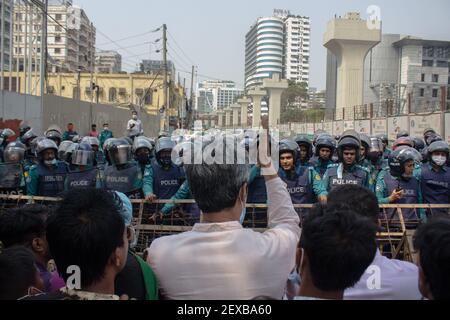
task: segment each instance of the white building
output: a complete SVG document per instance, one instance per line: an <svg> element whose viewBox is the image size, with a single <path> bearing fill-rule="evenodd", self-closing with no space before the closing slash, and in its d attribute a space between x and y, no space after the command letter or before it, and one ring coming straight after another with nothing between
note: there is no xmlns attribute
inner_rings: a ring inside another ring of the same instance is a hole
<svg viewBox="0 0 450 320"><path fill-rule="evenodd" d="M116 51L97 51L95 57L95 73L120 73L122 70L122 56Z"/></svg>
<svg viewBox="0 0 450 320"><path fill-rule="evenodd" d="M271 76L272 73L278 73L282 74L283 78L299 83L304 82L309 86L310 54L310 34L311 30L309 17L293 15L287 10L274 10L273 17L259 18L246 35L245 82L247 90L262 84L262 80Z"/></svg>
<svg viewBox="0 0 450 320"><path fill-rule="evenodd" d="M48 52L50 64L49 67L53 72L64 71L72 72L83 71L93 71L95 53L96 29L90 21L83 9L72 5L72 1L68 0L60 0L62 1L49 0L48 14L51 16L47 19L48 32L47 37ZM40 56L41 30L41 26L42 12L35 6L26 6L23 2L17 1L14 7L14 59L18 62L20 71L23 69L24 59L32 47L32 55Z"/></svg>
<svg viewBox="0 0 450 320"><path fill-rule="evenodd" d="M12 23L11 25L12 17L12 0L5 0L2 2L0 2L0 71L10 71L11 50L12 28L11 30ZM1 5L4 3L4 6Z"/></svg>
<svg viewBox="0 0 450 320"><path fill-rule="evenodd" d="M226 108L235 103L244 93L242 89L236 88L234 81L211 80L207 80L202 82L197 85L196 94L196 110L200 113L209 113Z"/></svg>

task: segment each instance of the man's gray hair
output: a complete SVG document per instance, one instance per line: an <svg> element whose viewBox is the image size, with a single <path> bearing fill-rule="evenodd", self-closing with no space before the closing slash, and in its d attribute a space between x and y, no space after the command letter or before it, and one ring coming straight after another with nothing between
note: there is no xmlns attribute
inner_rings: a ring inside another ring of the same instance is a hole
<svg viewBox="0 0 450 320"><path fill-rule="evenodd" d="M238 161L240 151L238 142L235 138L228 136L218 136L203 142L202 147L205 157L205 152L214 159L217 154L219 161L204 161L200 164L192 164L186 165L186 173L191 192L199 207L203 213L214 213L234 207L238 198L240 190L244 184L248 182L249 172L249 164L247 163ZM223 161L223 156L228 159L232 158L232 161Z"/></svg>

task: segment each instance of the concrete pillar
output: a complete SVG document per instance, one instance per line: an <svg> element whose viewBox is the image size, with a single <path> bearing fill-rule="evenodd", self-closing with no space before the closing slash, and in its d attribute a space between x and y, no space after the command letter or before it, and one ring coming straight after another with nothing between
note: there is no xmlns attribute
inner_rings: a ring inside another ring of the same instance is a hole
<svg viewBox="0 0 450 320"><path fill-rule="evenodd" d="M267 92L258 87L253 90L249 91L248 94L252 99L253 103L253 113L252 126L254 129L259 128L260 124L261 114L261 102L263 97L267 95Z"/></svg>
<svg viewBox="0 0 450 320"><path fill-rule="evenodd" d="M230 128L231 126L231 109L227 109L223 110L225 111L225 128Z"/></svg>
<svg viewBox="0 0 450 320"><path fill-rule="evenodd" d="M241 110L241 106L238 104L234 104L231 106L233 117L233 122L232 120L233 126L233 128L238 128L239 126L239 111Z"/></svg>
<svg viewBox="0 0 450 320"><path fill-rule="evenodd" d="M280 74L274 73L271 79L263 79L263 88L267 90L269 94L269 124L270 128L275 128L279 125L280 121L281 113L281 96L284 91L288 88L288 81L285 79L280 79Z"/></svg>
<svg viewBox="0 0 450 320"><path fill-rule="evenodd" d="M252 100L246 97L245 97L243 98L238 100L237 102L241 107L241 125L242 129L246 129L248 126L248 107Z"/></svg>
<svg viewBox="0 0 450 320"><path fill-rule="evenodd" d="M337 79L336 102L336 110L337 120L341 120L343 115L343 109L347 107L352 108L363 104L364 80L364 64L365 58L369 51L381 41L381 27L377 28L373 23L361 19L359 13L355 12L351 12L346 14L344 18L335 18L328 23L327 30L324 36L324 45L337 59Z"/></svg>
<svg viewBox="0 0 450 320"><path fill-rule="evenodd" d="M224 112L222 111L217 111L218 119L218 126L219 128L223 128L224 126Z"/></svg>

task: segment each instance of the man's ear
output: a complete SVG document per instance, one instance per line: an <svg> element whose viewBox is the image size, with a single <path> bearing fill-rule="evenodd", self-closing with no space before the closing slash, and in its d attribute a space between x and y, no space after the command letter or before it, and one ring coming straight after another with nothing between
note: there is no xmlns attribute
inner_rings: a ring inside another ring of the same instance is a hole
<svg viewBox="0 0 450 320"><path fill-rule="evenodd" d="M419 289L423 297L429 300L434 300L430 286L430 285L423 270L421 266L419 264Z"/></svg>
<svg viewBox="0 0 450 320"><path fill-rule="evenodd" d="M248 184L246 181L242 187L239 194L240 199L244 201L247 199L248 193Z"/></svg>

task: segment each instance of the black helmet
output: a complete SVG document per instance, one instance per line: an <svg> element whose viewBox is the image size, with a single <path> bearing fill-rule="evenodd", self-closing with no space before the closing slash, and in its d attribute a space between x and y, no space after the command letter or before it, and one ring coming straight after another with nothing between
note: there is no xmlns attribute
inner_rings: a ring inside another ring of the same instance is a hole
<svg viewBox="0 0 450 320"><path fill-rule="evenodd" d="M408 131L404 130L400 131L397 135L397 139L404 137L409 137L410 135Z"/></svg>
<svg viewBox="0 0 450 320"><path fill-rule="evenodd" d="M69 149L71 151L73 151L73 147L74 143L71 141L63 141L60 145L58 149L58 159L63 160L61 161L69 162L68 153Z"/></svg>
<svg viewBox="0 0 450 320"><path fill-rule="evenodd" d="M316 147L315 145L316 154L314 154L318 157L320 154L320 150L323 148L328 148L331 150L331 154L333 154L336 148L336 142L334 138L330 135L326 134L322 134L324 135L319 136L316 141Z"/></svg>
<svg viewBox="0 0 450 320"><path fill-rule="evenodd" d="M411 137L400 137L395 141L393 145L393 149L394 151L398 148L402 146L406 146L409 147L414 148L414 143Z"/></svg>
<svg viewBox="0 0 450 320"><path fill-rule="evenodd" d="M0 147L1 145L5 145L7 144L7 140L15 135L15 132L12 130L8 128L6 129L0 129Z"/></svg>
<svg viewBox="0 0 450 320"><path fill-rule="evenodd" d="M96 147L100 146L100 143L98 138L94 137L87 136L83 138L82 137L81 143L85 143L90 145L91 147L98 146Z"/></svg>
<svg viewBox="0 0 450 320"><path fill-rule="evenodd" d="M447 156L447 162L450 156L450 149L448 144L444 141L437 141L435 142L434 142L429 146L427 150L428 154L428 157L427 157L430 162L434 162L432 159L432 154L435 152L442 151L440 152L445 152Z"/></svg>
<svg viewBox="0 0 450 320"><path fill-rule="evenodd" d="M37 137L39 137L34 133L33 129L29 129L27 132L22 135L21 139L22 143L23 143L28 146L31 142L31 141Z"/></svg>
<svg viewBox="0 0 450 320"><path fill-rule="evenodd" d="M343 153L344 149L349 148L355 149L357 151L356 154L356 162L359 162L360 158L360 153L361 141L359 133L354 130L346 130L342 135L338 143L338 153L339 159L342 163L343 159Z"/></svg>
<svg viewBox="0 0 450 320"><path fill-rule="evenodd" d="M49 150L54 150L55 154L55 158L56 157L58 152L58 148L56 144L53 140L46 138L37 143L36 150L36 155L41 159L42 159L41 156L44 151Z"/></svg>
<svg viewBox="0 0 450 320"><path fill-rule="evenodd" d="M90 144L86 143L82 143L78 145L77 145L72 154L72 164L80 166L91 166L94 164L94 160L95 154Z"/></svg>
<svg viewBox="0 0 450 320"><path fill-rule="evenodd" d="M388 145L389 143L389 139L387 135L385 134L380 134L375 137L379 138L382 142L382 143Z"/></svg>
<svg viewBox="0 0 450 320"><path fill-rule="evenodd" d="M424 139L425 140L431 135L435 135L437 134L435 130L431 128L426 128L428 129L424 130L424 135L423 133Z"/></svg>
<svg viewBox="0 0 450 320"><path fill-rule="evenodd" d="M398 149L392 153L389 157L389 162L390 172L392 176L399 178L404 176L405 172L405 163L409 161L415 161L416 156L415 155L416 150L410 147L403 147Z"/></svg>
<svg viewBox="0 0 450 320"><path fill-rule="evenodd" d="M425 148L425 143L423 139L416 137L414 139L413 137L414 147L415 149L420 152Z"/></svg>
<svg viewBox="0 0 450 320"><path fill-rule="evenodd" d="M367 157L370 161L375 162L382 156L384 147L383 148L383 144L380 138L376 137L371 137L370 140L370 147L367 154Z"/></svg>
<svg viewBox="0 0 450 320"><path fill-rule="evenodd" d="M303 135L298 135L295 139L295 141L298 146L299 147L303 146L307 147L308 153L308 158L311 158L313 153L313 145L311 141L307 135L305 135L301 134Z"/></svg>
<svg viewBox="0 0 450 320"><path fill-rule="evenodd" d="M20 137L24 137L22 136L29 131L30 129L31 131L31 127L27 124L23 122L22 122L19 129L20 135Z"/></svg>
<svg viewBox="0 0 450 320"><path fill-rule="evenodd" d="M443 141L442 137L440 135L434 134L429 136L428 136L426 140L427 147L428 146L429 146L433 143L439 141Z"/></svg>
<svg viewBox="0 0 450 320"><path fill-rule="evenodd" d="M5 149L3 154L5 163L17 163L21 162L24 158L26 149L25 145L19 142L10 142Z"/></svg>
<svg viewBox="0 0 450 320"><path fill-rule="evenodd" d="M313 140L312 142L314 147L316 146L316 142L319 136L323 135L324 134L329 134L326 131L322 130L319 130L315 131L314 135Z"/></svg>
<svg viewBox="0 0 450 320"><path fill-rule="evenodd" d="M46 138L52 140L58 145L60 144L62 140L62 136L60 132L53 130L49 131L47 131L45 135Z"/></svg>
<svg viewBox="0 0 450 320"><path fill-rule="evenodd" d="M360 133L361 143L361 147L362 145L365 149L364 159L368 157L367 156L369 152L371 145L371 140L369 136L363 133Z"/></svg>
<svg viewBox="0 0 450 320"><path fill-rule="evenodd" d="M296 162L299 156L299 145L294 141L289 139L285 139L285 140L280 141L279 146L279 154L286 153L288 152L293 154L294 159L294 163Z"/></svg>
<svg viewBox="0 0 450 320"><path fill-rule="evenodd" d="M46 139L47 138L40 136L42 137L37 137L32 140L30 144L30 150L32 155L37 157L37 146L39 142Z"/></svg>
<svg viewBox="0 0 450 320"><path fill-rule="evenodd" d="M108 147L108 152L109 158L112 164L115 165L123 165L129 163L132 159L132 147L128 142L127 140L123 139L113 139Z"/></svg>

